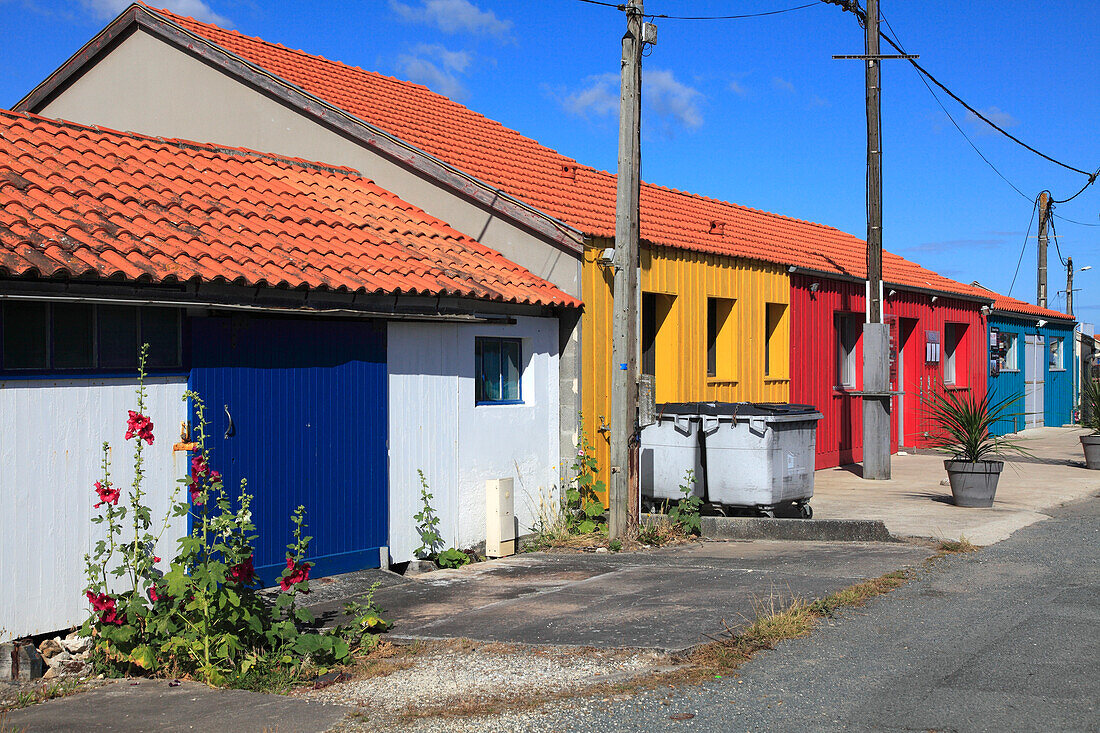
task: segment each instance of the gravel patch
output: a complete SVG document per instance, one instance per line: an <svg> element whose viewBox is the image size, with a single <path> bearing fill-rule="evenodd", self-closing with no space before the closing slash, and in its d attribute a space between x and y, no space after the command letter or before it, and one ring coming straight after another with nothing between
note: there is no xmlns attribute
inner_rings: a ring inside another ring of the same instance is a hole
<svg viewBox="0 0 1100 733"><path fill-rule="evenodd" d="M352 706L359 711L339 730L396 729L453 731L479 728L477 718L432 717L402 722L401 714L414 709L420 713L484 705L506 708L529 698L584 689L593 685L625 681L670 666L666 657L652 652L552 647L530 647L496 644L488 644L465 648L452 646L426 650L410 658L411 666L384 676L338 683L326 688L305 693L309 699ZM499 722L502 715L525 717L537 713L508 713L500 710L491 717Z"/></svg>

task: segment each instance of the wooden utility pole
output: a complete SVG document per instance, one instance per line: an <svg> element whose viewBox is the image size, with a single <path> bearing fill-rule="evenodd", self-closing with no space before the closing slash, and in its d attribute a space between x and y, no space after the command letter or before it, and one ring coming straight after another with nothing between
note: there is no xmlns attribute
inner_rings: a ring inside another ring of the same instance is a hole
<svg viewBox="0 0 1100 733"><path fill-rule="evenodd" d="M1050 191L1043 191L1039 196L1038 202L1039 210L1038 249L1037 274L1037 304L1041 307L1047 307L1048 302L1047 275L1047 257L1048 237L1047 233L1051 204Z"/></svg>
<svg viewBox="0 0 1100 733"><path fill-rule="evenodd" d="M886 480L891 478L890 438L892 397L889 376L890 335L888 325L884 323L882 297L882 214L880 94L880 77L881 65L878 20L878 0L867 0L865 20L865 56L867 143L866 198L867 209L866 264L867 268L866 319L863 330L863 398L862 405L863 455L863 479Z"/></svg>
<svg viewBox="0 0 1100 733"><path fill-rule="evenodd" d="M867 275L869 286L867 310L867 322L872 323L882 323L882 217L880 91L880 74L881 66L880 53L878 0L867 0L865 24L866 70L867 166L866 180L867 184Z"/></svg>
<svg viewBox="0 0 1100 733"><path fill-rule="evenodd" d="M629 498L636 462L631 461L631 454L637 431L637 394L639 347L639 263L640 121L641 66L643 19L643 0L631 0L626 6L627 30L622 40L620 115L613 292L613 309L609 511L609 535L611 539L622 539L627 531Z"/></svg>
<svg viewBox="0 0 1100 733"><path fill-rule="evenodd" d="M885 480L891 478L890 449L892 393L890 383L890 331L883 318L882 242L881 125L880 75L882 59L916 59L920 56L909 54L884 55L880 53L878 0L866 0L866 11L861 11L856 0L824 0L855 14L862 20L865 31L865 53L861 55L834 55L833 59L860 59L865 65L867 137L866 199L867 203L867 260L866 321L863 328L863 386L861 391L863 424L863 479Z"/></svg>
<svg viewBox="0 0 1100 733"><path fill-rule="evenodd" d="M1073 264L1072 257L1067 257L1067 264L1066 262L1067 272L1066 300L1067 308L1066 313L1071 316L1074 316L1073 305Z"/></svg>

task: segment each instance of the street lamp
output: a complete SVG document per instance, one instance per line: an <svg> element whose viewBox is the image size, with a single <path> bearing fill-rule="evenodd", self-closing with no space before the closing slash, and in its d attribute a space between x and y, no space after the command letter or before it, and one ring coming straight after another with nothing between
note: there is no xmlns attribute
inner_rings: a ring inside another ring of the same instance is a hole
<svg viewBox="0 0 1100 733"><path fill-rule="evenodd" d="M1066 294L1067 312L1069 316L1074 316L1073 307L1073 277L1074 271L1072 257L1067 257L1066 263L1067 275L1067 285ZM1091 264L1080 268L1076 271L1083 272L1092 269Z"/></svg>

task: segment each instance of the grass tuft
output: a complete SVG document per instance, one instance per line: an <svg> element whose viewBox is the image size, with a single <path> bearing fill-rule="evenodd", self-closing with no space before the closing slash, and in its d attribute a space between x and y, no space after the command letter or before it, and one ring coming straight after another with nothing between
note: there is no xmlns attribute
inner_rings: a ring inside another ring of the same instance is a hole
<svg viewBox="0 0 1100 733"><path fill-rule="evenodd" d="M959 540L948 540L940 543L938 547L939 552L945 554L968 553L979 551L980 547L971 543L965 536L960 535Z"/></svg>
<svg viewBox="0 0 1100 733"><path fill-rule="evenodd" d="M52 699L69 696L81 691L85 683L77 678L70 677L44 683L32 689L18 693L14 699L6 703L0 703L0 714L27 707ZM8 729L0 728L0 733Z"/></svg>
<svg viewBox="0 0 1100 733"><path fill-rule="evenodd" d="M695 648L686 658L693 665L696 679L705 679L732 671L748 660L759 651L772 649L780 642L804 636L811 632L819 620L834 615L843 608L861 606L871 599L890 592L903 585L909 578L908 571L900 570L855 585L809 603L797 597L781 608L782 600L775 595L765 604L758 604L753 624L737 632L727 626L722 638Z"/></svg>

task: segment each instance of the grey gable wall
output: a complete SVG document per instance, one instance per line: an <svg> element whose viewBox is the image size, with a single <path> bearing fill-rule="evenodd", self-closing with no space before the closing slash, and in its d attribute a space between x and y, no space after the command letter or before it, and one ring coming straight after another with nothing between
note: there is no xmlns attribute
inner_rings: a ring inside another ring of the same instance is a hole
<svg viewBox="0 0 1100 733"><path fill-rule="evenodd" d="M45 104L30 110L43 116L163 137L174 137L270 152L354 168L385 188L495 250L577 298L581 296L581 255L503 218L491 210L370 149L354 139L328 128L309 116L142 29L138 28L98 57ZM560 320L560 442L564 467L570 463L579 429L581 355L579 313L564 311Z"/></svg>

